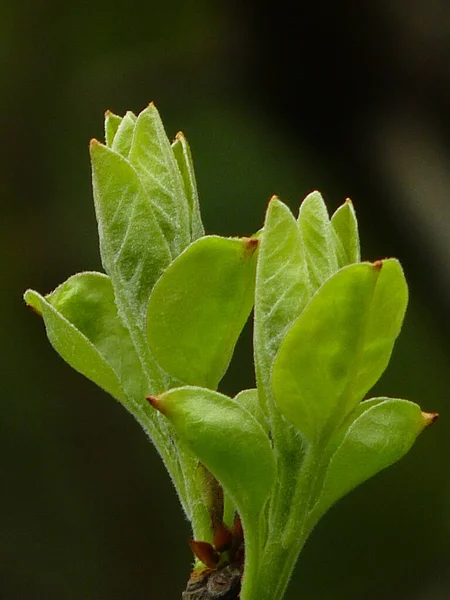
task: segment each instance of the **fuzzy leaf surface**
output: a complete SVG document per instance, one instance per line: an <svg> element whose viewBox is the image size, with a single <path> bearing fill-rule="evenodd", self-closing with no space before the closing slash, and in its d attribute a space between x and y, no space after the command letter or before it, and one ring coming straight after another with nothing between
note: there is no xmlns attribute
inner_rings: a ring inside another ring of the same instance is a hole
<svg viewBox="0 0 450 600"><path fill-rule="evenodd" d="M288 328L299 315L311 297L308 273L299 229L296 221L288 207L274 197L269 203L263 231L260 238L260 246L258 256L255 296L255 331L254 338L258 377L259 382L267 394L270 387L270 376L272 364L282 339Z"/></svg>
<svg viewBox="0 0 450 600"><path fill-rule="evenodd" d="M331 220L331 224L334 237L335 250L339 269L340 268L360 261L360 247L357 218L351 201L347 200L343 205L338 208L332 216Z"/></svg>
<svg viewBox="0 0 450 600"><path fill-rule="evenodd" d="M190 212L182 177L158 112L155 106L152 104L140 113L135 124L131 149L129 155L129 159L137 174L149 203L151 203L153 211L169 247L172 259L179 255L191 241Z"/></svg>
<svg viewBox="0 0 450 600"><path fill-rule="evenodd" d="M375 264L363 263L351 265L340 270L322 286L286 335L275 361L273 372L273 387L277 403L284 414L311 443L324 436L326 440L337 429L384 372L390 358L395 340L400 331L407 303L407 288L403 273L398 261L389 259Z"/></svg>
<svg viewBox="0 0 450 600"><path fill-rule="evenodd" d="M173 377L187 384L198 385L215 389L226 371L239 335L252 309L256 263L256 239L223 238L216 236L207 236L199 239L188 247L167 269L156 284L149 301L147 315L147 333L150 349L161 367Z"/></svg>
<svg viewBox="0 0 450 600"><path fill-rule="evenodd" d="M417 437L429 423L417 404L402 399L376 398L362 403L357 409L362 408L343 434L343 439L332 457L328 467L319 499L313 511L317 519L340 498L365 481L402 458L411 448Z"/></svg>
<svg viewBox="0 0 450 600"><path fill-rule="evenodd" d="M136 172L127 160L100 143L93 141L91 147L94 198L99 230L101 255L104 267L111 279L114 287L119 310L125 317L128 325L144 330L145 316L150 292L161 273L171 260L170 250L154 214L152 206L146 195Z"/></svg>
<svg viewBox="0 0 450 600"><path fill-rule="evenodd" d="M124 401L126 392L137 397L143 397L147 391L139 360L130 339L129 334L118 316L111 282L108 277L99 273L81 273L72 277L45 298L32 290L27 291L25 297L26 302L42 315L50 342L63 359L79 372L98 385L117 399Z"/></svg>
<svg viewBox="0 0 450 600"><path fill-rule="evenodd" d="M298 221L303 243L310 279L313 289L317 289L338 269L338 265L335 250L333 233L329 217L327 208L320 193L316 191L308 195L301 204L299 214Z"/></svg>
<svg viewBox="0 0 450 600"><path fill-rule="evenodd" d="M111 147L115 136L123 117L116 115L110 111L106 111L105 116L104 126L105 132L105 141L107 146Z"/></svg>
<svg viewBox="0 0 450 600"><path fill-rule="evenodd" d="M111 149L125 158L128 158L132 143L136 120L136 116L129 110L121 120L115 133L111 145ZM107 144L109 146L108 141Z"/></svg>
<svg viewBox="0 0 450 600"><path fill-rule="evenodd" d="M185 193L188 202L190 215L190 231L191 241L194 241L205 234L201 218L195 175L192 157L189 145L184 135L180 131L177 135L175 140L172 144L172 148L179 170L181 174Z"/></svg>
<svg viewBox="0 0 450 600"><path fill-rule="evenodd" d="M234 401L250 412L266 433L269 434L269 426L263 410L260 403L258 396L258 390L253 388L241 391L234 397Z"/></svg>

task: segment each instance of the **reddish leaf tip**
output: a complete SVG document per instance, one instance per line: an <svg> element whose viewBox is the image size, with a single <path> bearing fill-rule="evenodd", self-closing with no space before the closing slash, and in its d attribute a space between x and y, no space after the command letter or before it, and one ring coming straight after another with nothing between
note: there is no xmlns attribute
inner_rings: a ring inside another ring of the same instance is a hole
<svg viewBox="0 0 450 600"><path fill-rule="evenodd" d="M101 144L96 138L92 138L89 143L89 146L90 150L91 150L101 145Z"/></svg>
<svg viewBox="0 0 450 600"><path fill-rule="evenodd" d="M112 111L108 109L104 111L104 117L107 118L111 116L112 115Z"/></svg>
<svg viewBox="0 0 450 600"><path fill-rule="evenodd" d="M217 567L219 560L219 555L210 543L202 541L197 541L192 539L188 541L194 555L210 569L214 569Z"/></svg>
<svg viewBox="0 0 450 600"><path fill-rule="evenodd" d="M175 135L175 139L178 140L184 140L185 138L185 137L182 131L180 131Z"/></svg>
<svg viewBox="0 0 450 600"><path fill-rule="evenodd" d="M424 428L431 426L439 417L439 413L433 412L432 413L426 412L422 412L422 416L424 420L425 424L424 423Z"/></svg>
<svg viewBox="0 0 450 600"><path fill-rule="evenodd" d="M352 207L353 205L353 203L351 199L350 198L346 198L345 202L343 203Z"/></svg>
<svg viewBox="0 0 450 600"><path fill-rule="evenodd" d="M373 263L372 264L372 268L379 271L382 269L383 265L383 261L382 260L378 260Z"/></svg>
<svg viewBox="0 0 450 600"><path fill-rule="evenodd" d="M27 302L27 307L31 309L31 311L32 311L39 316L42 317L42 313L34 306L28 303Z"/></svg>
<svg viewBox="0 0 450 600"><path fill-rule="evenodd" d="M159 397L150 395L146 397L146 399L152 407L160 412L160 413L165 414L165 410L164 409L161 401Z"/></svg>
<svg viewBox="0 0 450 600"><path fill-rule="evenodd" d="M259 239L255 237L250 237L252 238L242 238L243 240L245 250L246 254L250 255L251 257L256 250L259 244Z"/></svg>

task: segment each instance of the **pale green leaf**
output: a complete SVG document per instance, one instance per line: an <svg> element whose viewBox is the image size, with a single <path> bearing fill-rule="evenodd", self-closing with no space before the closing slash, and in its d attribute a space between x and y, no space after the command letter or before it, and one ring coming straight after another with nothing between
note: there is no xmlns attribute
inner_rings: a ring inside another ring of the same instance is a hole
<svg viewBox="0 0 450 600"><path fill-rule="evenodd" d="M258 396L258 389L248 389L240 392L234 397L235 402L250 412L268 435L269 433L269 425L266 417L260 403Z"/></svg>
<svg viewBox="0 0 450 600"><path fill-rule="evenodd" d="M383 398L378 398L362 403L352 422L343 433L343 439L332 457L327 470L320 496L313 510L314 518L318 519L335 502L351 490L382 470L396 462L408 452L419 434L430 422L429 415L424 415L419 406L406 400Z"/></svg>
<svg viewBox="0 0 450 600"><path fill-rule="evenodd" d="M91 147L94 198L99 230L101 255L104 267L112 280L120 313L124 315L127 325L136 325L143 331L148 300L153 286L171 259L168 245L153 212L153 208L144 191L135 170L123 157L93 139Z"/></svg>
<svg viewBox="0 0 450 600"><path fill-rule="evenodd" d="M111 328L108 319L103 318L111 311L107 301L103 303L94 298L87 298L85 305L79 315L74 315L69 301L67 316L52 304L51 297L45 298L33 290L28 290L25 294L25 301L43 317L48 337L53 347L68 364L102 388L114 397L123 402L127 399L120 378L108 360L111 360L111 337L114 323ZM90 305L93 310L93 315L100 317L98 327L84 310ZM71 288L70 280L61 286L66 289ZM104 324L109 336L104 340L103 333ZM75 320L85 333L70 321ZM64 311L64 302L58 303L56 295L56 305L60 304ZM57 289L53 294L62 295ZM118 333L118 339L123 337Z"/></svg>
<svg viewBox="0 0 450 600"><path fill-rule="evenodd" d="M338 265L335 251L333 233L327 209L322 197L320 193L316 191L309 194L301 204L299 214L298 221L300 230L311 283L314 290L318 288L338 269Z"/></svg>
<svg viewBox="0 0 450 600"><path fill-rule="evenodd" d="M129 110L122 119L113 138L111 145L111 149L126 158L128 158L132 143L136 120L136 116Z"/></svg>
<svg viewBox="0 0 450 600"><path fill-rule="evenodd" d="M327 439L351 412L384 372L390 358L395 340L399 334L407 303L407 287L401 267L396 260L390 259L372 264L360 263L343 268L327 281L316 294L285 337L275 361L273 372L273 387L277 403L284 414L310 442L323 438Z"/></svg>
<svg viewBox="0 0 450 600"><path fill-rule="evenodd" d="M105 131L105 141L107 146L111 148L115 135L123 118L115 114L108 110L105 114L105 121L104 125Z"/></svg>
<svg viewBox="0 0 450 600"><path fill-rule="evenodd" d="M161 367L173 377L187 384L200 385L215 389L227 369L238 337L251 311L253 303L257 240L249 238L223 238L216 236L207 236L199 239L188 247L167 269L156 284L149 301L147 316L147 332L150 349Z"/></svg>
<svg viewBox="0 0 450 600"><path fill-rule="evenodd" d="M299 315L309 300L311 293L306 263L299 230L295 219L287 206L274 197L269 203L264 228L260 237L260 245L257 268L255 298L255 321L254 338L258 383L268 394L272 364L281 342L288 328Z"/></svg>
<svg viewBox="0 0 450 600"><path fill-rule="evenodd" d="M182 178L186 197L188 201L190 216L190 228L191 240L193 241L204 235L204 230L201 217L196 182L192 156L188 143L183 133L179 131L175 140L172 144L172 149L180 171Z"/></svg>
<svg viewBox="0 0 450 600"><path fill-rule="evenodd" d="M152 206L155 215L170 249L172 259L179 255L184 248L190 243L191 237L190 214L189 207L181 174L158 112L155 106L152 104L139 114L135 126L131 150L129 156L129 160L137 172L145 193Z"/></svg>
<svg viewBox="0 0 450 600"><path fill-rule="evenodd" d="M331 222L334 238L335 250L339 268L355 263L360 261L360 245L359 240L358 225L355 212L351 201L348 198L345 203L338 208L332 216Z"/></svg>

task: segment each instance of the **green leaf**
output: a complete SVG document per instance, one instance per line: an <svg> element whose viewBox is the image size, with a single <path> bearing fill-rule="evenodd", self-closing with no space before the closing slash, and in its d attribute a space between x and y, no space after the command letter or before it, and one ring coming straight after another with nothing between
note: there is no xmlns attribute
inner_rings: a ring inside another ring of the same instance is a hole
<svg viewBox="0 0 450 600"><path fill-rule="evenodd" d="M111 149L126 158L128 158L132 143L136 120L136 116L129 110L121 120L115 134L111 145Z"/></svg>
<svg viewBox="0 0 450 600"><path fill-rule="evenodd" d="M136 172L124 158L93 139L90 146L93 174L93 182L94 198L99 230L101 255L104 268L112 280L120 313L124 316L127 325L134 326L144 330L146 310L150 293L156 281L171 259L169 247L155 218L152 207L142 187Z"/></svg>
<svg viewBox="0 0 450 600"><path fill-rule="evenodd" d="M223 238L216 236L208 236L199 239L188 247L167 269L156 284L149 301L147 316L147 332L150 349L161 367L173 377L187 384L198 385L215 389L226 371L239 335L252 309L256 263L255 251L258 241L250 238Z"/></svg>
<svg viewBox="0 0 450 600"><path fill-rule="evenodd" d="M258 257L255 296L255 324L254 339L258 384L267 396L271 384L271 367L281 342L288 328L299 315L310 298L311 294L308 275L300 233L295 219L287 206L274 197L270 201L260 242Z"/></svg>
<svg viewBox="0 0 450 600"><path fill-rule="evenodd" d="M240 392L234 397L234 401L250 412L266 433L269 434L269 426L263 410L260 403L257 389L248 389Z"/></svg>
<svg viewBox="0 0 450 600"><path fill-rule="evenodd" d="M310 279L313 289L319 288L338 268L337 260L334 245L334 238L326 206L320 193L316 191L309 194L302 203L300 208L298 221L306 256Z"/></svg>
<svg viewBox="0 0 450 600"><path fill-rule="evenodd" d="M172 144L172 149L182 177L185 194L188 201L190 216L190 227L191 241L194 241L205 234L201 218L196 182L191 152L187 141L182 132L178 132L175 140Z"/></svg>
<svg viewBox="0 0 450 600"><path fill-rule="evenodd" d="M343 433L343 439L332 457L327 470L320 496L313 510L314 518L317 519L332 505L351 490L379 472L396 462L409 451L417 437L425 427L431 423L436 416L422 413L419 406L406 400L383 398L377 398L362 403L355 418Z"/></svg>
<svg viewBox="0 0 450 600"><path fill-rule="evenodd" d="M123 118L115 114L108 110L105 114L105 122L104 126L105 130L105 141L107 146L111 148L115 135Z"/></svg>
<svg viewBox="0 0 450 600"><path fill-rule="evenodd" d="M334 236L335 250L339 268L355 263L360 262L360 247L358 229L358 225L355 212L351 200L347 199L345 203L336 210L331 219L331 223Z"/></svg>
<svg viewBox="0 0 450 600"><path fill-rule="evenodd" d="M45 297L29 289L25 294L25 301L43 317L48 337L52 345L62 358L74 368L120 401L126 401L125 391L145 395L146 390L141 368L127 331L118 317L111 283L108 277L97 273L81 273L72 277L60 286L52 293Z"/></svg>
<svg viewBox="0 0 450 600"><path fill-rule="evenodd" d="M182 178L169 141L166 134L159 114L155 106L152 104L139 114L135 126L131 150L129 156L130 161L137 173L149 202L151 202L154 213L170 249L172 259L179 255L190 242L191 237L190 214Z"/></svg>
<svg viewBox="0 0 450 600"><path fill-rule="evenodd" d="M117 312L111 280L104 274L88 272L78 274L70 278L45 298L30 289L25 294L25 301L43 317L49 341L62 358L76 370L98 385L122 403L138 421L156 445L170 473L179 493L181 502L188 516L199 512L186 491L183 476L180 471L179 457L168 432L169 424L158 419L145 400L150 388L143 371L140 359L131 340L129 332L124 326ZM188 465L189 457L185 455L184 466Z"/></svg>
<svg viewBox="0 0 450 600"><path fill-rule="evenodd" d="M275 361L273 372L273 387L277 403L284 414L310 442L316 441L321 437L328 439L333 430L337 429L379 378L386 368L396 339L400 331L407 303L407 288L403 273L398 261L390 259L372 264L366 263L355 264L341 269L322 286L285 337Z"/></svg>
<svg viewBox="0 0 450 600"><path fill-rule="evenodd" d="M151 403L169 419L179 436L220 483L237 508L243 524L245 537L245 573L242 597L246 597L244 589L251 589L252 578L257 576L259 554L263 544L261 533L264 529L264 507L275 482L276 465L269 438L259 424L248 411L235 401L219 393L196 387L187 387L170 390L156 398L150 398Z"/></svg>

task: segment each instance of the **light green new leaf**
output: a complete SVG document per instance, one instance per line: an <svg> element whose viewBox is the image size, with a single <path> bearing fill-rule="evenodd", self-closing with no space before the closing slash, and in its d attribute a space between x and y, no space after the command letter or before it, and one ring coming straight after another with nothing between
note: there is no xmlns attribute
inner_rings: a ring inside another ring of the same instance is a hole
<svg viewBox="0 0 450 600"><path fill-rule="evenodd" d="M28 290L25 295L26 302L42 315L50 342L58 353L74 368L108 392L117 399L125 401L125 392L136 397L143 397L147 390L138 357L131 342L128 332L118 316L111 282L108 277L99 273L85 272L72 277L47 296L43 297L36 292Z"/></svg>
<svg viewBox="0 0 450 600"><path fill-rule="evenodd" d="M250 412L257 421L261 426L266 433L269 434L269 426L263 410L260 403L258 396L258 389L248 389L240 392L234 397L234 401Z"/></svg>
<svg viewBox="0 0 450 600"><path fill-rule="evenodd" d="M326 206L320 193L316 191L309 194L301 204L299 214L298 221L301 234L309 272L310 280L314 290L319 288L333 273L337 271L338 267L334 244L334 237L328 213Z"/></svg>
<svg viewBox="0 0 450 600"><path fill-rule="evenodd" d="M191 238L190 215L189 207L181 174L158 112L155 106L152 104L140 113L136 121L129 159L138 175L146 195L151 204L155 215L170 249L172 259L179 255L190 242Z"/></svg>
<svg viewBox="0 0 450 600"><path fill-rule="evenodd" d="M172 144L172 149L182 177L185 193L188 202L190 214L190 225L191 241L194 241L205 234L201 218L196 182L191 152L187 141L183 133L179 131L175 140Z"/></svg>
<svg viewBox="0 0 450 600"><path fill-rule="evenodd" d="M390 259L372 264L362 263L351 265L340 270L322 286L286 335L275 361L273 372L273 387L276 400L282 412L311 443L322 437L328 439L331 434L355 408L360 401L379 378L387 366L395 340L399 334L407 303L407 285L398 261Z"/></svg>
<svg viewBox="0 0 450 600"><path fill-rule="evenodd" d="M345 203L336 210L331 219L331 223L334 237L335 250L339 268L355 263L360 261L360 246L358 229L358 225L355 212L351 200L347 199Z"/></svg>
<svg viewBox="0 0 450 600"><path fill-rule="evenodd" d="M234 400L216 392L196 387L176 388L155 398L150 399L151 403L169 419L178 435L220 483L237 508L243 524L245 537L245 573L242 596L246 597L244 589L251 589L252 577L256 576L258 568L258 557L262 547L261 533L264 529L264 506L275 483L276 471L275 459L269 439L263 429L249 412Z"/></svg>
<svg viewBox="0 0 450 600"><path fill-rule="evenodd" d="M187 384L198 385L215 389L226 371L239 335L251 311L253 303L257 240L250 238L223 238L216 236L207 236L199 239L188 247L167 269L156 284L149 300L147 316L147 331L149 346L155 358L163 369L173 377Z"/></svg>
<svg viewBox="0 0 450 600"><path fill-rule="evenodd" d="M122 120L122 117L114 114L109 110L105 112L105 120L104 124L105 134L105 141L107 146L111 147L115 136Z"/></svg>
<svg viewBox="0 0 450 600"><path fill-rule="evenodd" d="M260 240L260 247L258 255L255 296L255 318L254 339L258 381L267 394L270 387L270 379L272 363L287 329L299 315L310 298L311 293L307 268L299 230L296 220L287 206L274 197L269 203L264 226Z"/></svg>
<svg viewBox="0 0 450 600"><path fill-rule="evenodd" d="M112 141L111 149L126 158L128 158L132 143L136 120L136 116L129 110L121 120Z"/></svg>
<svg viewBox="0 0 450 600"><path fill-rule="evenodd" d="M362 403L355 418L343 434L343 439L332 457L327 470L320 496L313 510L314 519L318 519L332 505L351 490L377 473L396 462L407 453L422 430L434 420L435 415L422 413L419 406L406 400L383 398L377 398Z"/></svg>
<svg viewBox="0 0 450 600"><path fill-rule="evenodd" d="M100 247L103 265L112 280L120 313L125 317L129 326L137 325L143 331L147 305L151 290L161 273L171 260L169 248L154 214L153 209L142 187L136 172L126 159L93 139L90 146L93 175L93 185L95 206L99 229Z"/></svg>

